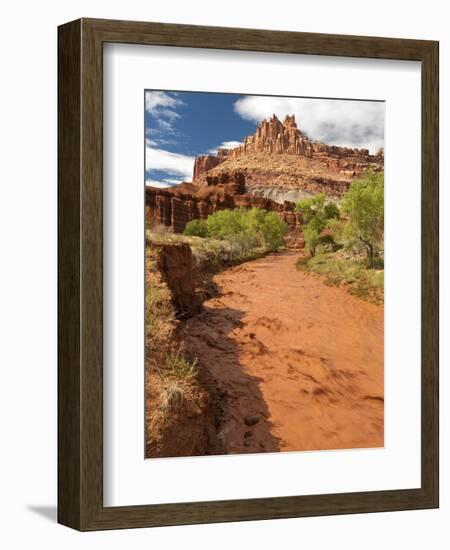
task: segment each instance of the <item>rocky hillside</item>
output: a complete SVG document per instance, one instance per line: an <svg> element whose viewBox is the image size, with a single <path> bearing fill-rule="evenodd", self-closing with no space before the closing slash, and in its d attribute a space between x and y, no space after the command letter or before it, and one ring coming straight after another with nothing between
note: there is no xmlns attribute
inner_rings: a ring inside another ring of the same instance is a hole
<svg viewBox="0 0 450 550"><path fill-rule="evenodd" d="M220 176L227 173L238 171L245 175L247 191L258 196L272 198L278 202L282 202L286 200L296 201L308 195L325 192L328 196L338 198L347 190L352 178L340 172L331 172L323 161L307 157L290 155L286 153L275 154L257 153L251 153L246 155L235 157L230 157L208 172L208 176Z"/></svg>
<svg viewBox="0 0 450 550"><path fill-rule="evenodd" d="M208 185L206 175L220 175L228 172L241 171L246 177L247 190L258 195L269 197L275 192L275 199L285 200L286 192L295 200L302 196L323 191L329 196L338 197L344 193L353 179L369 168L378 171L383 169L384 159L382 150L376 155L371 155L367 149L358 149L328 145L324 143L310 140L297 126L294 115L286 117L283 123L274 115L268 120L263 120L258 126L255 134L246 137L243 144L233 149L219 149L216 155L208 155L197 157L194 164L193 183L199 185Z"/></svg>

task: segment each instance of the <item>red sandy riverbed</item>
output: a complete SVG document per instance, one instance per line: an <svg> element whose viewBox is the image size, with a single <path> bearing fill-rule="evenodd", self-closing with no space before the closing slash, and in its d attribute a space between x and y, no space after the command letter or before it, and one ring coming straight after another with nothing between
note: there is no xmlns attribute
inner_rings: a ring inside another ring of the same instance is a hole
<svg viewBox="0 0 450 550"><path fill-rule="evenodd" d="M325 285L320 278L297 270L295 264L298 254L285 252L242 264L218 274L213 279L219 290L218 297L208 300L202 313L187 321L185 327L185 344L189 353L198 357L202 369L207 369L217 383L222 397L222 419L218 434L226 453L231 453L383 447L384 435L383 347L383 308L349 295L342 289Z"/></svg>

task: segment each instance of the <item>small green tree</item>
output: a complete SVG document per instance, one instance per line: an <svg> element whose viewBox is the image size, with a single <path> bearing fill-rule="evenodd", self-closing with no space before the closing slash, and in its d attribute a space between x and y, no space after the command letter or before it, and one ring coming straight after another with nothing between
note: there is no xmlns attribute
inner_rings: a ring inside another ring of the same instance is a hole
<svg viewBox="0 0 450 550"><path fill-rule="evenodd" d="M303 232L306 245L310 251L311 257L315 255L317 247L321 242L321 234L331 220L339 220L340 214L339 209L335 203L331 201L327 202L326 194L321 193L312 197L299 201L296 206L296 210L301 213L303 226Z"/></svg>
<svg viewBox="0 0 450 550"><path fill-rule="evenodd" d="M223 240L227 240L230 244L232 257L241 257L248 253L257 243L257 239L256 228L249 218L248 214L248 210L242 208L233 210L227 209L218 211L207 217L206 224L209 236Z"/></svg>
<svg viewBox="0 0 450 550"><path fill-rule="evenodd" d="M324 215L327 221L332 220L339 220L340 216L340 212L338 207L335 202L329 202L324 205Z"/></svg>
<svg viewBox="0 0 450 550"><path fill-rule="evenodd" d="M183 230L184 235L191 236L196 236L204 238L208 236L208 229L205 220L195 219L188 222L185 227L184 232Z"/></svg>
<svg viewBox="0 0 450 550"><path fill-rule="evenodd" d="M223 209L225 210L220 210L211 215L209 215L206 221L209 236L220 239L226 239L234 235L239 232L240 226L237 212L229 209Z"/></svg>
<svg viewBox="0 0 450 550"><path fill-rule="evenodd" d="M303 229L303 233L306 245L312 257L315 255L317 246L320 244L320 234L317 230L313 225L307 224Z"/></svg>
<svg viewBox="0 0 450 550"><path fill-rule="evenodd" d="M286 223L282 221L278 215L274 212L267 212L261 220L259 227L265 247L269 250L276 251L284 244L284 236L286 235L288 228Z"/></svg>
<svg viewBox="0 0 450 550"><path fill-rule="evenodd" d="M312 197L303 199L296 204L296 211L300 212L302 216L302 223L307 224L314 219L321 219L324 214L324 209L326 198L325 193L321 193Z"/></svg>
<svg viewBox="0 0 450 550"><path fill-rule="evenodd" d="M368 267L372 268L374 264L374 259L382 247L384 234L384 176L382 172L377 173L368 171L359 179L354 181L345 195L342 204L342 209L349 216L345 228L346 235L351 239L356 239L363 247L366 253Z"/></svg>

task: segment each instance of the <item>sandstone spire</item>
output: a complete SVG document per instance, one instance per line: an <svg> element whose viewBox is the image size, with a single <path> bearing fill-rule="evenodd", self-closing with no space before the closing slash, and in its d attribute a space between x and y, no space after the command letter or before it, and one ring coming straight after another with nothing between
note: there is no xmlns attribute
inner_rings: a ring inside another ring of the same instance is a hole
<svg viewBox="0 0 450 550"><path fill-rule="evenodd" d="M208 155L197 157L194 166L193 180L198 182L203 179L207 172L226 160L256 153L297 155L312 158L316 158L326 163L328 167L340 170L355 170L351 166L364 165L374 160L367 149L357 149L335 146L310 140L300 129L297 125L294 114L286 115L283 122L274 114L268 119L264 118L258 125L254 134L246 137L242 145L232 149L219 149L217 155Z"/></svg>

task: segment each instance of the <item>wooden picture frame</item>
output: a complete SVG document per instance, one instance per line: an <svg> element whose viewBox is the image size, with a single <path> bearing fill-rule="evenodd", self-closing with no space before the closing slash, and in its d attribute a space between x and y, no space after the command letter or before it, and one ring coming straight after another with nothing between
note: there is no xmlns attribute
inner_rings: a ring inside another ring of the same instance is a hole
<svg viewBox="0 0 450 550"><path fill-rule="evenodd" d="M79 19L58 28L58 304L58 522L81 531L107 529L253 520L433 508L438 506L438 139L438 43L432 41L333 35L91 19ZM103 268L102 255L102 46L106 42L158 45L383 59L420 61L422 69L422 253L421 487L416 489L203 502L111 507L103 506L102 314L103 308L102 285Z"/></svg>

